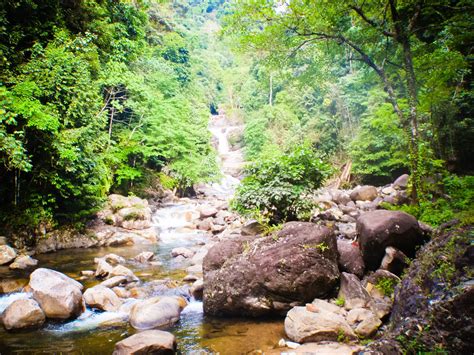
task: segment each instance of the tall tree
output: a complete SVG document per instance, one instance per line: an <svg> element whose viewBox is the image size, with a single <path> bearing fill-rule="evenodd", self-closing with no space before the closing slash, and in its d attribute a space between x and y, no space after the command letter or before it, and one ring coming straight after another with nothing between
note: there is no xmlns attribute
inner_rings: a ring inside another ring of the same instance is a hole
<svg viewBox="0 0 474 355"><path fill-rule="evenodd" d="M238 0L235 4L233 14L228 17L227 32L239 35L241 44L248 49L263 51L280 64L286 62L301 52L313 52L313 55L333 54L342 50L350 53L349 62L357 61L363 63L375 72L387 94L387 98L410 139L410 165L412 177L412 201L417 201L421 182L420 159L420 130L419 93L423 83L420 83L415 65L416 57L426 53L442 32L449 31L447 21L457 17L464 26L469 23L464 14L472 12L473 8L469 1L427 0L359 0L330 2L323 0L306 1L302 0L284 2L260 0ZM451 47L446 49L447 52L452 51Z"/></svg>

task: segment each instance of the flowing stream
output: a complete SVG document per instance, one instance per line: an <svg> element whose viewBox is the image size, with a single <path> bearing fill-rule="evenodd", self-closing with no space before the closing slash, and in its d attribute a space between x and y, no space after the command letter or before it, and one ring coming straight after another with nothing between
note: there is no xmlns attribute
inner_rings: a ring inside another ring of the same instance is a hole
<svg viewBox="0 0 474 355"><path fill-rule="evenodd" d="M206 234L198 230L190 228L189 215L197 213L197 207L206 200L194 200L184 199L177 203L167 205L155 212L153 219L155 227L159 230L160 240L156 245L136 245L128 247L117 247L65 250L35 256L39 261L39 266L58 270L78 280L81 270L95 270L94 258L103 256L109 253L115 253L127 259L131 259L142 251L152 251L162 264L158 266L146 265L130 262L126 264L142 281L145 287L159 280L174 287L154 288L153 295L186 293L188 287L182 280L187 273L183 264L172 258L170 253L173 248L184 247L197 250L201 246L209 241ZM8 332L0 326L0 354L37 354L54 353L83 354L112 354L115 343L137 332L128 324L128 312L103 312L87 309L79 318L66 322L56 322L48 321L42 329ZM266 352L274 347L280 338L284 336L282 320L219 319L208 317L203 314L202 302L191 299L189 303L182 313L180 321L170 330L176 336L180 354L200 353L241 354L261 350ZM207 198L224 200L231 197L239 181L236 176L243 163L241 151L231 151L227 135L230 131L240 127L226 126L225 117L217 116L211 120L210 130L218 141L218 150L224 177L221 181L203 188ZM0 267L0 278L18 280L26 284L30 271L12 271L5 267ZM32 297L27 293L14 293L0 296L0 313L12 302L17 299ZM86 289L98 283L94 278L82 281ZM130 298L124 302L130 306L138 300Z"/></svg>

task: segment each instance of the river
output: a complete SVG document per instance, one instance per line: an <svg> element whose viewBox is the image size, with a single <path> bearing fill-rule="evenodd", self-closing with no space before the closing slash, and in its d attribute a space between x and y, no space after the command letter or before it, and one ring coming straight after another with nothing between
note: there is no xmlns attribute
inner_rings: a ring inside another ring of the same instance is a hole
<svg viewBox="0 0 474 355"><path fill-rule="evenodd" d="M82 249L70 249L35 256L39 261L39 267L49 268L62 272L75 279L79 279L81 270L95 270L94 258L114 253L128 259L132 258L143 251L152 251L163 265L157 266L130 262L126 264L142 281L144 287L159 280L165 284L174 286L160 291L154 291L154 295L186 292L188 287L182 280L187 273L181 262L177 262L171 256L171 249L178 247L194 248L209 242L209 237L204 232L187 228L188 222L185 216L197 211L200 204L206 203L208 199L229 200L239 181L237 177L242 166L242 153L238 150L231 151L227 136L229 132L240 127L228 125L224 115L211 118L210 129L217 141L217 148L221 162L223 177L221 182L202 187L207 198L197 200L183 199L158 209L153 216L153 224L159 231L160 239L157 245L138 245L126 247L117 247ZM104 312L88 309L78 318L65 323L48 321L40 330L28 330L16 332L7 332L0 326L0 354L34 354L57 353L80 354L112 354L115 343L137 332L128 323L126 313L114 312ZM188 305L182 312L180 321L170 330L176 337L180 354L205 353L238 354L272 350L284 335L283 320L224 319L213 318L204 315L202 303L191 298ZM0 277L4 279L27 280L30 271L12 271L5 267L0 267ZM27 293L19 292L0 296L0 313L15 299L30 297ZM98 283L96 279L89 279L82 282L86 288ZM138 301L133 297L125 301L131 304Z"/></svg>

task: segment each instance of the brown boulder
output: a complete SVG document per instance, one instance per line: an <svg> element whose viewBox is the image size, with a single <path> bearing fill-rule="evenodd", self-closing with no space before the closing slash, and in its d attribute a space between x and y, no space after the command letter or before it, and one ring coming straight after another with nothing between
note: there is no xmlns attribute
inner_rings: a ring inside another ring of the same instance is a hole
<svg viewBox="0 0 474 355"><path fill-rule="evenodd" d="M357 219L357 231L362 254L366 267L370 270L374 270L378 268L384 256L386 247L391 246L395 247L403 252L408 256L413 257L417 247L423 243L425 238L416 219L412 216L404 212L396 211L377 210L364 213Z"/></svg>
<svg viewBox="0 0 474 355"><path fill-rule="evenodd" d="M361 253L359 246L356 242L347 241L343 240L337 240L337 247L339 254L338 263L341 270L350 273L354 274L360 278L362 278L364 274L365 266Z"/></svg>
<svg viewBox="0 0 474 355"><path fill-rule="evenodd" d="M335 236L329 229L309 222L291 222L286 224L276 237L265 237L259 238L243 237L218 243L210 249L204 260L204 312L213 315L239 315L258 316L277 313L284 314L293 306L310 302L315 298L328 295L337 285L339 274L337 266L337 250Z"/></svg>

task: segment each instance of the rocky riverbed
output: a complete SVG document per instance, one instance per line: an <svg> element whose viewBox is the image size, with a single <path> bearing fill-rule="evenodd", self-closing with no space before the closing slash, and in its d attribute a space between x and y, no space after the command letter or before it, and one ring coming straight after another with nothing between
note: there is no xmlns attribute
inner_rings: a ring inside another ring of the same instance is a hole
<svg viewBox="0 0 474 355"><path fill-rule="evenodd" d="M436 275L439 266L424 255L435 252L429 244L421 251L420 261L411 263L410 280L401 282L402 272L434 231L407 213L383 210L382 202L394 204L406 202L407 175L401 176L392 184L383 187L359 186L351 190L321 189L311 197L318 207L311 220L285 223L278 232L266 233L268 229L255 220L246 220L229 210L228 201L238 181L242 164L238 148L231 151L227 135L239 128L226 129L224 117L217 116L212 127L226 174L220 183L195 187L199 198L177 198L168 192L158 206L140 198L111 195L105 207L83 232L57 231L46 233L33 251L7 246L5 238L0 239L0 310L3 328L0 332L0 352L73 352L126 354L146 349L164 353L193 352L236 354L253 352L276 353L291 351L297 353L349 354L363 350L368 342L373 351L401 350L393 340L403 332L416 330L416 322L405 322L406 317L416 317L407 298L427 299L415 281L420 273L429 271ZM446 251L439 258L453 257L463 271L448 281L463 285L459 294L448 296L440 290L440 280L425 281L436 302L443 299L450 308L455 302L472 307L464 295L472 293L473 286L466 268L472 271L472 256L469 252L469 243L462 239L453 256ZM457 350L468 350L467 332L457 332ZM436 333L432 338L439 342L450 332L446 327L438 326L444 333ZM434 242L452 251L453 247L438 236ZM420 300L425 317L429 314L430 305ZM468 317L461 324L470 324Z"/></svg>

